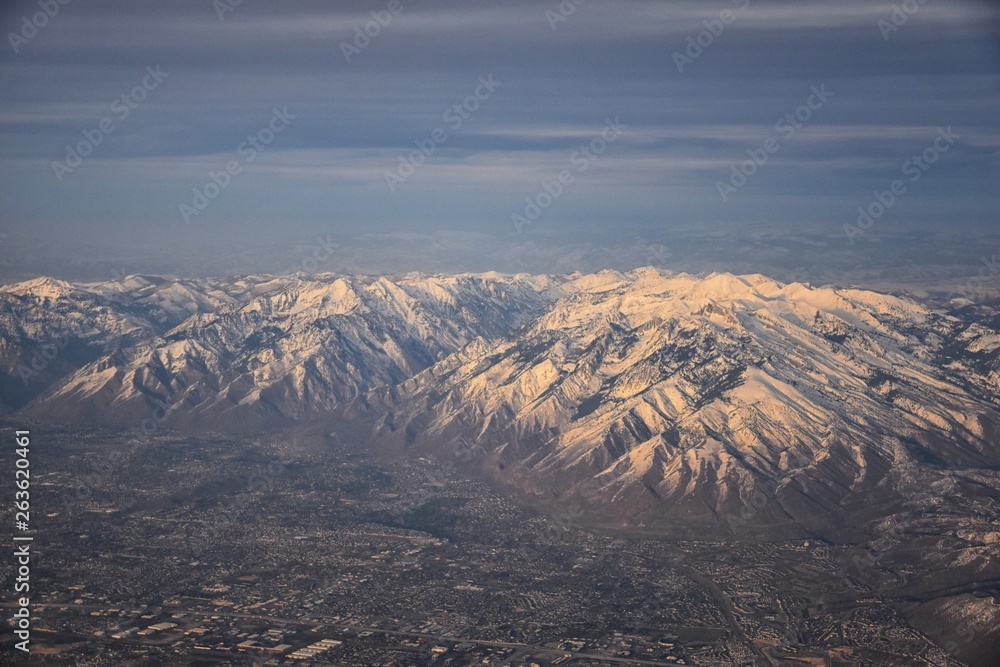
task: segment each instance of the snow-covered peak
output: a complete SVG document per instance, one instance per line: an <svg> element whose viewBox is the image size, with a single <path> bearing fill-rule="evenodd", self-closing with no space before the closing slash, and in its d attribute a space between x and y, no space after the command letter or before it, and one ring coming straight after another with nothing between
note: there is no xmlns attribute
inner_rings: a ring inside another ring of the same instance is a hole
<svg viewBox="0 0 1000 667"><path fill-rule="evenodd" d="M661 501L692 503L690 511L714 521L726 507L737 507L760 485L782 480L783 488L795 488L797 471L816 466L846 466L853 472L838 483L856 489L878 478L867 471L900 459L900 447L882 445L902 437L935 449L938 456L986 459L997 454L988 434L1000 425L995 399L1000 383L1000 364L981 352L1000 348L1000 333L936 314L911 300L867 291L781 283L760 275L712 274L704 277L642 269L625 274L614 272L569 276L552 304L527 327L508 340L463 349L406 385L415 410L410 431L427 432L426 448L448 447L449 433L464 443L474 431L478 444L512 472L491 474L532 494L565 494L578 499L600 497L652 522Z"/></svg>
<svg viewBox="0 0 1000 667"><path fill-rule="evenodd" d="M71 296L77 290L71 283L61 280L45 277L41 277L6 286L0 286L0 291L19 296L28 296L36 298L57 300Z"/></svg>

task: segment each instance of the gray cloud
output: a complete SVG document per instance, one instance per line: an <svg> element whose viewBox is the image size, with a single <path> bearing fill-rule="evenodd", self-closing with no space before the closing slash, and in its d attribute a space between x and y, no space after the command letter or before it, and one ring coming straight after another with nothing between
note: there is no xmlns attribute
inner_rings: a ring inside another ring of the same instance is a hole
<svg viewBox="0 0 1000 667"><path fill-rule="evenodd" d="M892 14L893 2L763 2L674 2L589 0L552 29L545 11L557 11L558 2L440 2L412 0L348 64L341 49L385 2L280 2L245 0L220 22L210 2L70 2L15 53L6 38L0 56L0 175L6 186L0 204L0 232L12 235L0 248L10 275L35 272L12 240L33 236L54 246L81 237L114 247L127 243L142 249L151 265L169 265L169 254L188 244L226 248L251 235L290 248L319 228L343 234L459 231L507 238L512 213L569 164L572 154L596 136L607 116L620 116L630 127L547 212L532 231L541 245L613 222L629 238L691 224L793 224L805 219L838 234L857 206L892 179L907 156L923 148L939 126L954 126L962 139L892 213L894 225L927 226L947 216L950 224L976 226L995 220L1000 209L994 193L1000 150L997 13L987 2L927 3L885 40L878 24ZM835 93L729 203L719 201L714 184L774 132L776 122L803 103L811 87L824 83ZM273 107L287 106L296 119L188 226L177 210L212 173L239 156L238 145L265 125ZM387 189L384 175L438 127L448 136L396 193ZM51 166L106 117L116 126L73 173L58 181ZM159 65L170 75L125 118L119 120L111 105L141 81L146 67ZM474 92L478 77L493 74L503 85L453 130L444 113ZM680 73L673 58L726 9L736 17ZM0 28L5 37L39 9L35 2L14 2L0 11Z"/></svg>

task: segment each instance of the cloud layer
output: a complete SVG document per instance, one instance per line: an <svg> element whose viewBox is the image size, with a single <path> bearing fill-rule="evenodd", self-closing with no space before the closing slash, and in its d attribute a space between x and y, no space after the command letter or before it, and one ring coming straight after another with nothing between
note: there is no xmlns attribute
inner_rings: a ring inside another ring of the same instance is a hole
<svg viewBox="0 0 1000 667"><path fill-rule="evenodd" d="M141 246L157 264L184 245L234 248L247 241L294 247L318 232L346 236L370 233L466 231L517 244L525 234L567 240L578 230L618 229L629 238L691 225L816 224L836 235L857 218L857 209L899 177L904 164L931 146L939 128L951 127L959 138L885 215L883 224L898 226L985 225L997 220L1000 89L997 12L983 2L922 3L726 1L436 2L429 0L282 3L247 0L234 7L220 2L68 2L42 22L39 2L8 2L0 16L5 41L0 59L0 213L4 260L14 273L30 272L18 258L15 239L56 245L78 241ZM575 178L519 235L511 220L567 169ZM599 136L609 117L628 126L620 138L602 148ZM269 137L268 125L275 108L288 110L288 127ZM831 96L810 106L811 91L823 85ZM739 182L741 170L746 181L724 197L718 184ZM147 67L167 73L150 89ZM220 176L234 160L240 169L227 180ZM487 95L481 85L484 76L498 82ZM778 150L759 153L771 138Z"/></svg>

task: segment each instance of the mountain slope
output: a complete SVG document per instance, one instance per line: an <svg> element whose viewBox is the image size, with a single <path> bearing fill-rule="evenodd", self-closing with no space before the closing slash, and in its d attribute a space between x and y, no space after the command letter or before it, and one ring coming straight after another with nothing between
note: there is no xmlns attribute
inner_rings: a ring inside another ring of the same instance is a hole
<svg viewBox="0 0 1000 667"><path fill-rule="evenodd" d="M847 517L843 499L870 492L887 502L897 497L893 487L922 465L997 465L997 360L983 362L1000 344L995 332L979 325L970 326L904 299L860 291L781 284L760 276L713 275L703 279L641 269L628 275L608 273L571 279L563 288L567 294L516 337L464 349L403 384L383 409L392 415L378 434L382 443L450 456L474 446L476 467L498 481L544 501L553 498L583 503L610 523L742 526L749 510L756 523L814 522L821 513L831 525Z"/></svg>
<svg viewBox="0 0 1000 667"><path fill-rule="evenodd" d="M996 520L1000 486L1000 312L995 304L951 303L951 311L868 291L778 283L760 275L698 277L649 269L564 276L453 275L268 277L191 281L135 276L105 283L75 284L41 279L0 288L1 406L28 420L134 428L162 410L167 428L254 431L319 423L342 444L386 454L427 457L455 464L548 511L558 509L591 526L642 536L744 541L809 537L837 544L837 567L850 582L843 605L854 609L869 594L889 601L917 627L946 643L959 642L967 654L995 656L995 631L985 630L972 641L961 629L976 618L992 618L1000 572Z"/></svg>
<svg viewBox="0 0 1000 667"><path fill-rule="evenodd" d="M20 408L85 365L129 347L141 344L179 324L193 314L212 312L221 306L244 300L257 289L270 290L275 286L237 280L183 280L131 275L115 281L75 284L43 277L0 288L0 412Z"/></svg>
<svg viewBox="0 0 1000 667"><path fill-rule="evenodd" d="M55 385L26 409L26 413L63 421L127 425L140 421L159 405L168 411L172 427L199 427L247 430L275 428L324 414L339 403L378 386L399 383L479 336L498 337L529 320L552 298L546 295L559 287L544 278L459 275L438 277L414 276L394 279L328 276L312 280L288 280L256 290L238 286L249 297L203 307L192 297L192 314L177 325L92 361Z"/></svg>

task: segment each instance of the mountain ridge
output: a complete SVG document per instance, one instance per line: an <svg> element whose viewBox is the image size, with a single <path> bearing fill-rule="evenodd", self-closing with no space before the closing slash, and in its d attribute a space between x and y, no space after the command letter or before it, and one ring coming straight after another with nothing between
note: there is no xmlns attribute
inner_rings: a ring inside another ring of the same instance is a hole
<svg viewBox="0 0 1000 667"><path fill-rule="evenodd" d="M632 527L712 525L724 530L747 522L788 524L809 535L809 516L840 514L844 498L869 497L893 504L914 475L935 474L956 465L995 469L1000 425L1000 333L982 313L968 320L905 298L856 289L778 282L760 274L695 276L648 268L555 276L480 274L261 276L192 281L132 275L112 282L74 284L42 278L0 288L0 338L10 353L3 365L10 378L24 367L24 342L41 350L48 336L63 335L88 354L54 356L7 412L56 423L132 427L162 409L166 428L256 431L319 423L336 437L398 453L462 459L467 468L529 499L579 503L604 521Z"/></svg>
<svg viewBox="0 0 1000 667"><path fill-rule="evenodd" d="M760 274L699 276L646 269L551 276L484 274L325 275L194 280L132 276L104 283L71 283L41 279L0 287L0 401L7 417L32 423L134 429L152 419L168 431L322 432L324 442L380 456L419 457L487 481L512 497L591 528L627 536L744 542L802 539L847 545L843 574L862 588L888 596L902 613L933 634L979 615L1000 575L995 520L1000 488L1000 314L996 304L928 304L871 291L775 281ZM934 572L938 587L930 590L914 572ZM989 652L989 633L979 643Z"/></svg>

